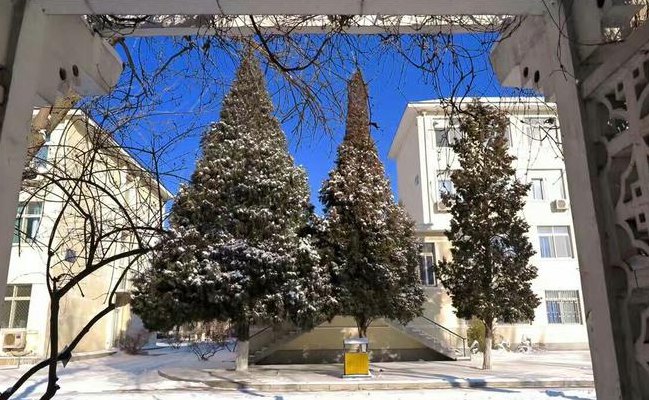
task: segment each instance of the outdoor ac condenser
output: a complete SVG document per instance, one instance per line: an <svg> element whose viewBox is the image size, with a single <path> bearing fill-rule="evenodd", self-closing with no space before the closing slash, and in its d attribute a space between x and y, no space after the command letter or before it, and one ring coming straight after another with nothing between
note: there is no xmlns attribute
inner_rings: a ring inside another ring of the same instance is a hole
<svg viewBox="0 0 649 400"><path fill-rule="evenodd" d="M26 330L4 330L2 333L2 351L11 350L17 350L24 349L26 342Z"/></svg>
<svg viewBox="0 0 649 400"><path fill-rule="evenodd" d="M441 200L436 203L437 209L437 211L442 212L448 212L450 209L452 205L451 202L447 201L447 202Z"/></svg>
<svg viewBox="0 0 649 400"><path fill-rule="evenodd" d="M568 202L566 199L558 199L554 201L554 209L557 211L564 211L568 210L569 207Z"/></svg>

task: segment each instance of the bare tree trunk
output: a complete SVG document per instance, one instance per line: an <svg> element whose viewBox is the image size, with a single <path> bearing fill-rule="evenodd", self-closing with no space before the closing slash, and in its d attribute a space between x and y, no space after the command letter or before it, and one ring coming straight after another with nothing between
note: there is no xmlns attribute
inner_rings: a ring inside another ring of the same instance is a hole
<svg viewBox="0 0 649 400"><path fill-rule="evenodd" d="M54 397L59 387L57 383L58 379L57 373L58 355L58 328L59 306L59 299L58 294L55 293L56 289L56 281L53 284L53 289L54 293L51 297L50 314L50 361L48 371L48 383L46 391L41 398L42 400L51 399Z"/></svg>
<svg viewBox="0 0 649 400"><path fill-rule="evenodd" d="M491 370L491 358L493 342L493 321L485 321L485 346L483 358L483 367L482 365L483 370Z"/></svg>
<svg viewBox="0 0 649 400"><path fill-rule="evenodd" d="M235 327L237 339L237 349L235 363L235 371L248 371L249 351L249 324L246 322L238 322Z"/></svg>
<svg viewBox="0 0 649 400"><path fill-rule="evenodd" d="M357 326L359 339L360 338L366 338L367 336L367 332L370 322L366 318L360 317L355 317L355 321Z"/></svg>

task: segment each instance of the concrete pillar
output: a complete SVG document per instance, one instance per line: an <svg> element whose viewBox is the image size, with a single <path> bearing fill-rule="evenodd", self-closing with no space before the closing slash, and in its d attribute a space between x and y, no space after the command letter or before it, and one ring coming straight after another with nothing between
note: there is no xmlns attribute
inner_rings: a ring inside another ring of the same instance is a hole
<svg viewBox="0 0 649 400"><path fill-rule="evenodd" d="M0 28L1 73L0 80L0 128L0 182L2 186L0 193L0 300L4 299L18 197L26 150L26 142L30 126L33 106L36 94L46 27L46 17L36 2L28 0L0 2L1 25L8 23Z"/></svg>
<svg viewBox="0 0 649 400"><path fill-rule="evenodd" d="M579 40L576 18L582 18L574 10L562 10L560 5L555 5L546 19L546 41L549 54L554 55L548 70L553 72L544 85L544 92L551 94L552 100L556 101L561 130L578 254L584 302L597 396L603 399L633 399L646 398L647 392L642 387L638 366L635 362L629 330L629 321L627 313L619 300L620 294L625 292L626 273L620 267L621 260L617 245L618 229L614 204L611 200L609 183L616 185L621 183L602 180L602 169L607 161L600 133L609 120L592 100L584 97L577 77L586 72L581 64L584 51L578 44L588 42Z"/></svg>

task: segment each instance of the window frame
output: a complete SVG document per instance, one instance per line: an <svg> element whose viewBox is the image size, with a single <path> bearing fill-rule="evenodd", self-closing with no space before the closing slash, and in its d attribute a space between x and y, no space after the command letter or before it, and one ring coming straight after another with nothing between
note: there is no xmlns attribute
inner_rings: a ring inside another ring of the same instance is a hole
<svg viewBox="0 0 649 400"><path fill-rule="evenodd" d="M435 147L439 149L452 149L452 145L459 139L462 138L462 132L459 131L459 127L455 126L448 126L443 128L435 127L433 129ZM445 141L438 138L438 134L441 134L446 139Z"/></svg>
<svg viewBox="0 0 649 400"><path fill-rule="evenodd" d="M544 294L545 296L546 316L549 325L583 325L583 319L580 294L580 290L545 290ZM568 304L574 309L569 310ZM570 318L572 321L565 321Z"/></svg>
<svg viewBox="0 0 649 400"><path fill-rule="evenodd" d="M539 257L542 259L573 259L575 256L572 240L571 227L568 225L539 225L537 228L537 234L539 249ZM557 247L556 237L567 237L569 254L568 256L558 256L556 251ZM551 241L551 246L550 247L552 255L548 257L543 255L542 237L549 237ZM554 232L556 228L566 228L567 233L566 234ZM540 233L541 228L552 228L552 233Z"/></svg>
<svg viewBox="0 0 649 400"><path fill-rule="evenodd" d="M423 242L418 257L419 264L418 262L420 282L422 286L429 287L438 287L438 281L436 271L436 249L435 242ZM426 251L428 244L430 251ZM431 264L427 264L430 259ZM428 274L432 272L432 277Z"/></svg>
<svg viewBox="0 0 649 400"><path fill-rule="evenodd" d="M31 303L31 296L33 288L33 284L8 284L2 307L3 310L9 309L9 315L6 327L1 325L4 323L0 318L0 329L26 329L29 321L29 310ZM27 315L24 326L16 326L16 315L17 303L27 301L26 308L27 306ZM19 288L25 288L29 288L29 295L18 295Z"/></svg>
<svg viewBox="0 0 649 400"><path fill-rule="evenodd" d="M19 245L23 240L26 242L33 242L36 240L42 221L44 205L44 201L36 200L37 201L19 202L19 203L14 222L14 234L12 240L12 245ZM29 229L28 226L29 220L36 220L36 226L31 235L32 236L28 236ZM39 203L39 211L35 213L30 212L30 205L35 205Z"/></svg>
<svg viewBox="0 0 649 400"><path fill-rule="evenodd" d="M536 201L545 201L547 200L545 184L545 179L543 178L539 178L535 177L530 179L530 194L531 200ZM534 194L535 193L534 188L534 182L536 181L540 182L540 191L541 197L539 198L535 197Z"/></svg>

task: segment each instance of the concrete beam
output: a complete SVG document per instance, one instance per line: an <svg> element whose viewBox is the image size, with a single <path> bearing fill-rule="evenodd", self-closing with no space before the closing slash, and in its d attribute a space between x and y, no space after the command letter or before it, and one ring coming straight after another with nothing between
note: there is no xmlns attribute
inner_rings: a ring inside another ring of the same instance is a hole
<svg viewBox="0 0 649 400"><path fill-rule="evenodd" d="M53 104L57 98L72 89L81 96L88 96L99 95L107 93L117 84L123 68L121 59L115 50L99 34L92 32L81 18L77 16L47 16L46 31L47 42L42 50L42 60L38 83L37 94L48 104Z"/></svg>
<svg viewBox="0 0 649 400"><path fill-rule="evenodd" d="M353 15L522 15L541 15L545 10L544 0L492 0L470 1L444 0L327 0L266 0L262 1L252 0L141 0L135 1L113 0L41 0L44 13L50 14L114 14L129 15L140 14L155 15L166 14L189 15L272 15L286 14L291 15L332 15L336 14Z"/></svg>
<svg viewBox="0 0 649 400"><path fill-rule="evenodd" d="M349 34L374 34L392 32L403 34L434 33L461 33L481 31L489 32L496 31L511 21L513 17L487 15L477 16L393 16L365 15L351 17L342 30ZM172 36L224 34L234 36L242 36L254 34L250 16L188 15L158 15L134 27L106 30L99 29L103 37L120 36ZM303 34L323 34L338 28L327 15L312 16L307 19L294 16L280 16L258 15L253 17L260 31L268 34L285 32L289 27L292 32Z"/></svg>

